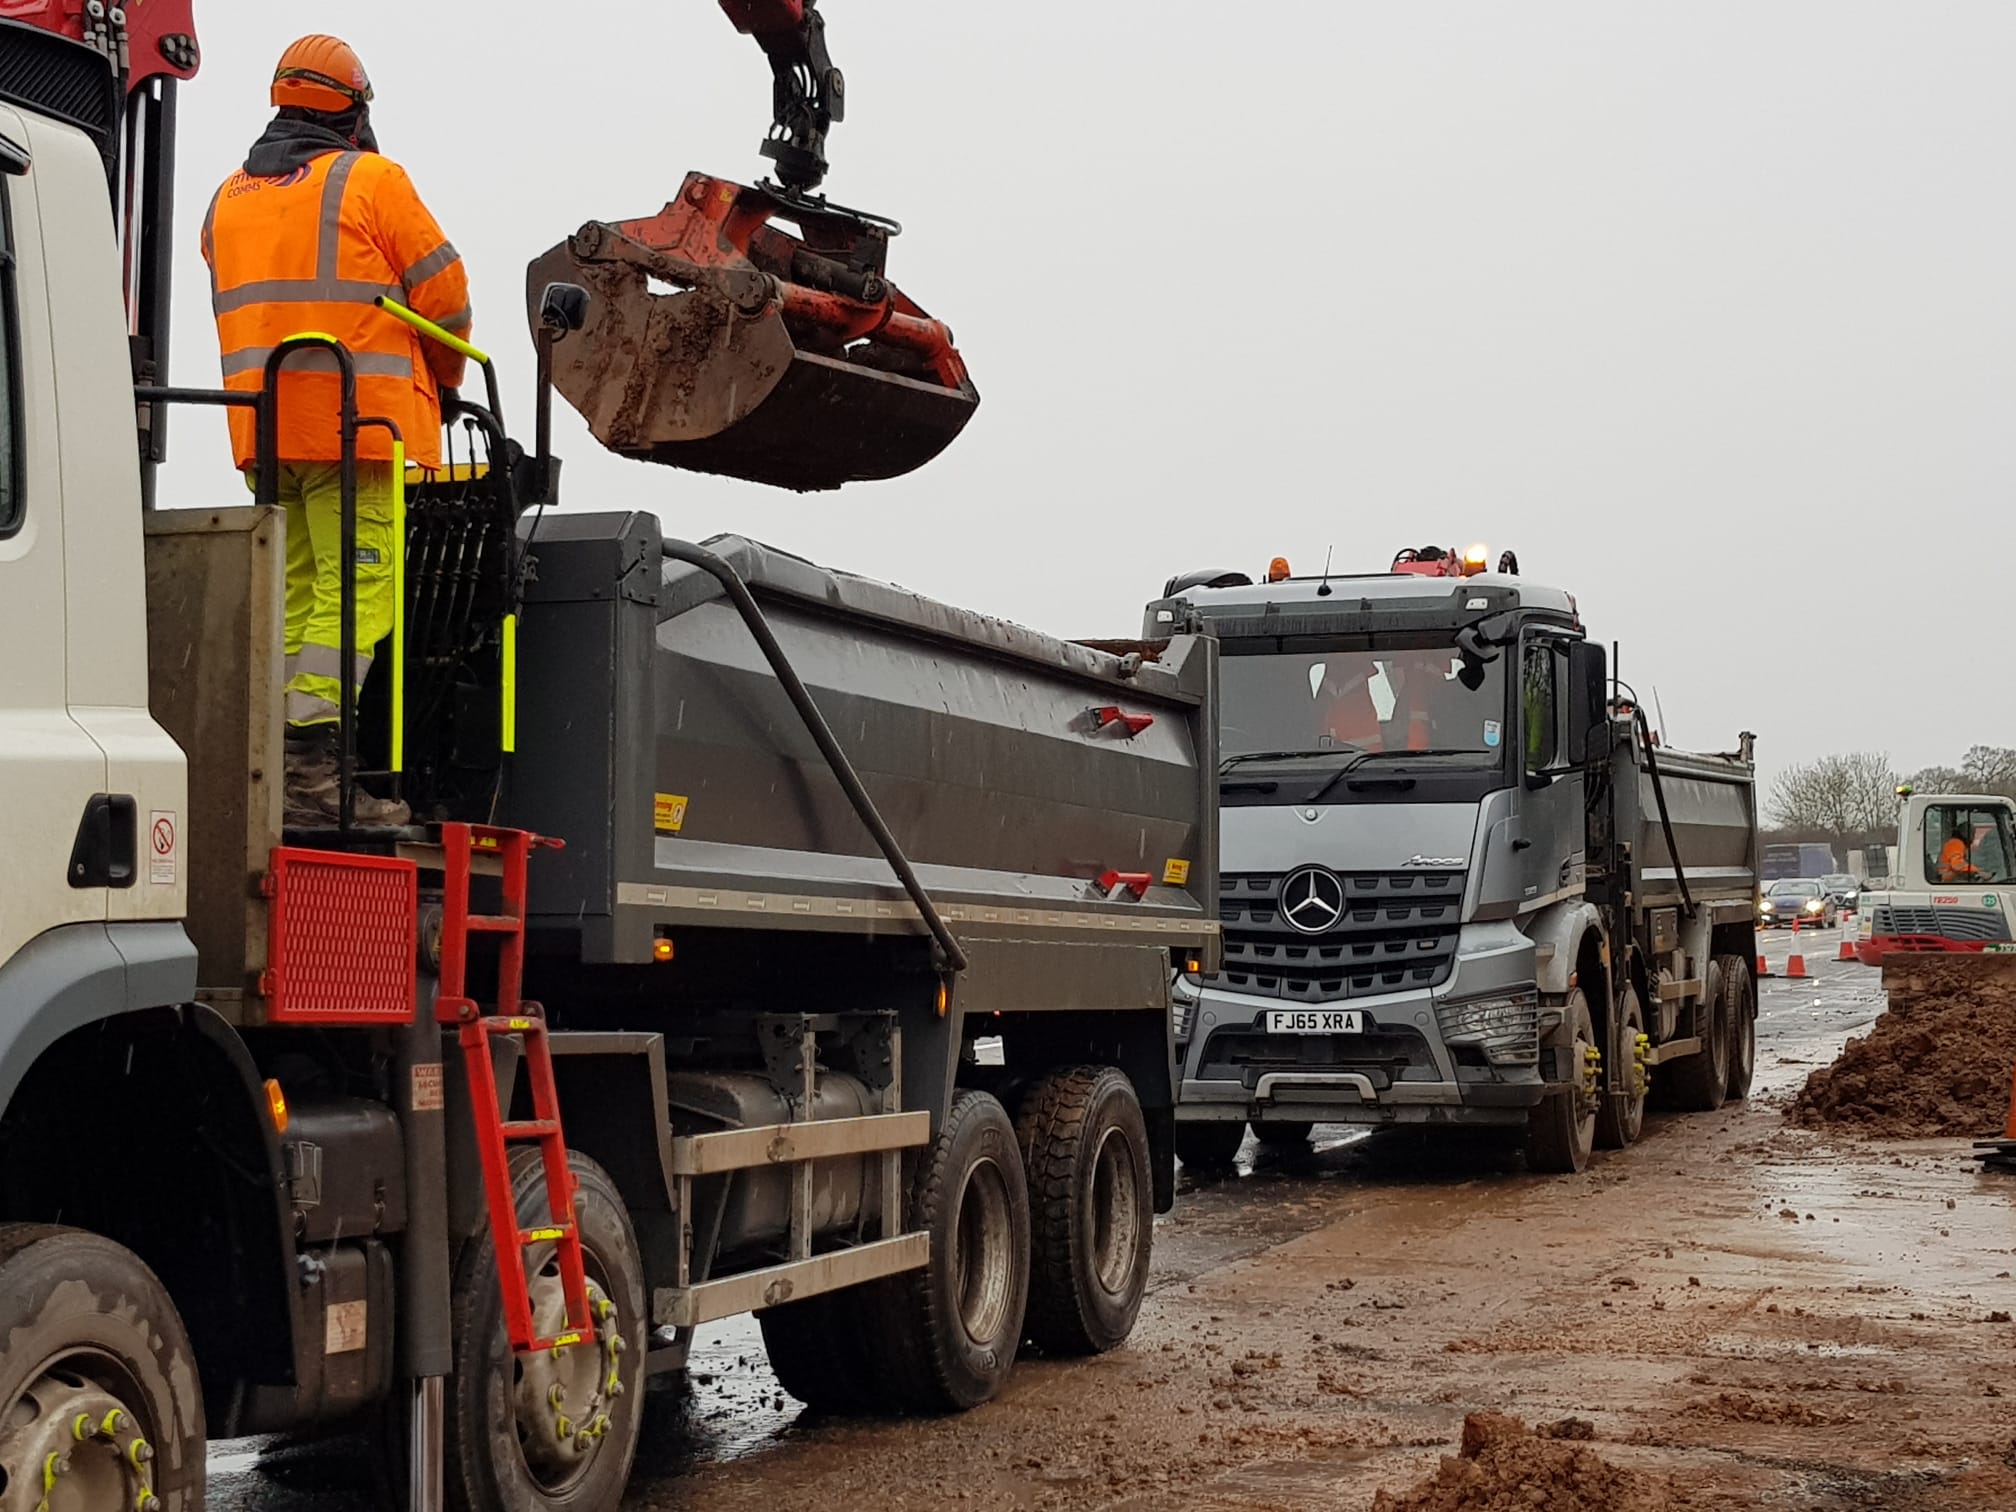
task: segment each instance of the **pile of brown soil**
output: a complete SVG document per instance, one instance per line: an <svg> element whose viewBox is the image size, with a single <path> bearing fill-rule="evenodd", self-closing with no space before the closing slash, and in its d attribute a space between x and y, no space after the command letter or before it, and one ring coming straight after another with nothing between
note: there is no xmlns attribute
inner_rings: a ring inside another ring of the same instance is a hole
<svg viewBox="0 0 2016 1512"><path fill-rule="evenodd" d="M2003 1130L2009 1111L2011 1061L2016 1058L2016 955L1927 955L1883 968L1890 1003L1866 1036L1850 1040L1833 1066L1814 1072L1787 1112L1793 1122L1871 1137L1899 1138L1997 1135Z"/></svg>
<svg viewBox="0 0 2016 1512"><path fill-rule="evenodd" d="M1371 1512L1531 1512L1540 1507L1549 1512L1683 1512L1699 1506L1667 1478L1620 1468L1579 1443L1534 1435L1519 1419L1493 1413L1477 1413L1465 1418L1459 1457L1444 1457L1436 1473L1403 1494L1377 1492Z"/></svg>

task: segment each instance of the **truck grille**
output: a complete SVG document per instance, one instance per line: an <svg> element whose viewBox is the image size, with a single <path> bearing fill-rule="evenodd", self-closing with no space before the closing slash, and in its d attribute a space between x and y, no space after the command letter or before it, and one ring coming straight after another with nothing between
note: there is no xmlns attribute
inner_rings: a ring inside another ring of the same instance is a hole
<svg viewBox="0 0 2016 1512"><path fill-rule="evenodd" d="M1464 871L1335 873L1344 893L1344 909L1337 922L1321 934L1307 934L1286 923L1280 911L1282 885L1293 872L1229 874L1222 877L1220 911L1225 933L1225 959L1222 971L1201 981L1230 990L1300 1002L1330 1002L1435 986L1449 978L1458 940L1465 875Z"/></svg>
<svg viewBox="0 0 2016 1512"><path fill-rule="evenodd" d="M1991 909L1879 904L1872 910L1871 933L1876 936L1913 935L1936 936L1951 940L1990 942L2008 941L2010 937L2007 921L2000 911Z"/></svg>

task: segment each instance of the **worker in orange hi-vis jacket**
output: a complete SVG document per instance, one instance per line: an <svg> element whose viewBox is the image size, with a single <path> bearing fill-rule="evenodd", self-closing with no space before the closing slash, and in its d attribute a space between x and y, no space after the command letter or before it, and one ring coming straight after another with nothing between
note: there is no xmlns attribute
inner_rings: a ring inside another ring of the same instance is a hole
<svg viewBox="0 0 2016 1512"><path fill-rule="evenodd" d="M276 115L211 203L202 231L227 389L257 393L274 346L304 332L334 336L353 356L358 414L387 418L397 426L408 461L428 470L439 466L442 393L460 384L465 359L377 307L385 295L465 338L471 323L467 277L459 257L401 167L379 153L370 122L371 85L354 51L337 38L316 35L288 46L270 86ZM287 512L286 823L305 827L336 824L341 622L339 383L334 355L308 348L289 356L278 382L277 428L282 500ZM394 622L394 438L374 425L357 436L356 671L361 685L373 650ZM404 824L407 807L358 790L351 818L363 824ZM233 407L229 415L235 463L249 472L255 461L255 423L251 410Z"/></svg>

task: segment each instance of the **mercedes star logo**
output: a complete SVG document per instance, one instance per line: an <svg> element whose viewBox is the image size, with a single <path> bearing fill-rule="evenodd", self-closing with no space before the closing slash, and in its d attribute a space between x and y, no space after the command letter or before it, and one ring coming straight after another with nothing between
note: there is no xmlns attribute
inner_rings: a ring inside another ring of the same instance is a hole
<svg viewBox="0 0 2016 1512"><path fill-rule="evenodd" d="M1336 925L1344 914L1345 898L1343 885L1334 873L1321 866L1304 866L1289 874L1283 884L1281 896L1282 917L1294 930L1311 935L1324 933Z"/></svg>

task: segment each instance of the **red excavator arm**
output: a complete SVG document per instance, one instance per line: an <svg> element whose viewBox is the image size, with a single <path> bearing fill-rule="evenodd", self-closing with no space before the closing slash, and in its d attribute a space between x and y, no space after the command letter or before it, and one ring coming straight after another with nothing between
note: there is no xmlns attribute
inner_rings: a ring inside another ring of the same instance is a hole
<svg viewBox="0 0 2016 1512"><path fill-rule="evenodd" d="M779 181L787 188L803 194L817 188L827 169L824 148L826 132L844 117L844 78L826 50L823 17L816 11L816 0L720 0L723 10L739 31L754 36L770 61L773 73L773 126L760 151L777 164Z"/></svg>

